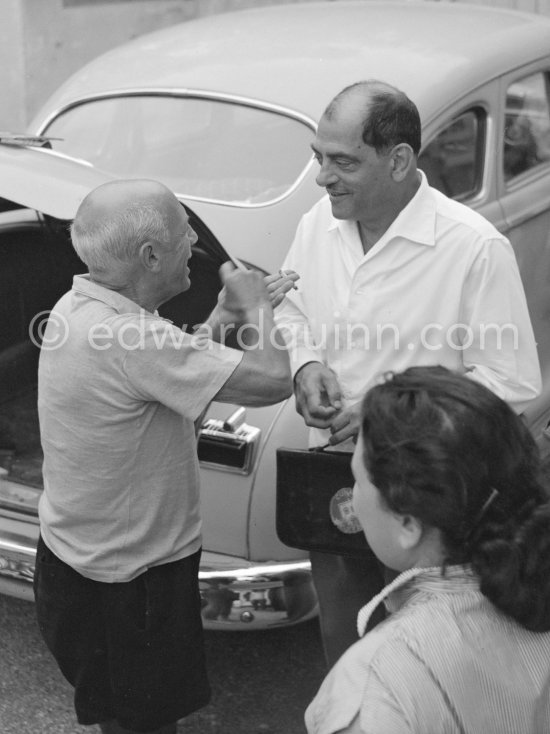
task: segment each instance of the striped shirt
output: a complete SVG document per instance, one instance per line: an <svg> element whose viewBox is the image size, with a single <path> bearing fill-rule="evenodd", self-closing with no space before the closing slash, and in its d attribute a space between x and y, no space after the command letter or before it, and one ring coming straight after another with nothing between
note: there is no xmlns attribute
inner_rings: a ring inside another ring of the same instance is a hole
<svg viewBox="0 0 550 734"><path fill-rule="evenodd" d="M369 616L382 600L392 613L389 617L351 647L332 668L306 712L307 734L405 734L548 734L550 730L550 633L531 633L500 612L481 594L476 576L468 568L453 565L443 576L440 568L414 569L402 573L358 614L359 635L363 635Z"/></svg>

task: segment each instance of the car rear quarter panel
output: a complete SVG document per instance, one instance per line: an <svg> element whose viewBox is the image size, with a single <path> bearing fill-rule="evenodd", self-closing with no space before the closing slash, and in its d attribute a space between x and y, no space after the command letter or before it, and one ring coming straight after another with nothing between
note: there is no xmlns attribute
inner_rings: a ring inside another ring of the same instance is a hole
<svg viewBox="0 0 550 734"><path fill-rule="evenodd" d="M286 547L278 540L275 527L276 507L276 451L278 447L307 448L308 433L302 418L296 412L294 399L290 398L282 406L268 433L255 474L250 503L248 538L251 557L258 560L268 560L274 557L284 559L305 556L304 552Z"/></svg>
<svg viewBox="0 0 550 734"><path fill-rule="evenodd" d="M229 253L272 274L278 270L294 237L296 227L300 218L320 197L323 193L315 183L316 165L311 163L304 177L290 194L271 204L249 207L238 207L182 198L207 225Z"/></svg>
<svg viewBox="0 0 550 734"><path fill-rule="evenodd" d="M290 399L274 406L247 409L245 423L260 428L261 433L258 457L251 475L244 475L205 467L201 467L201 501L203 520L203 546L205 550L260 561L284 560L302 557L301 553L284 546L278 539L275 532L275 451L278 445L305 445L307 433L301 417L295 413L294 400ZM237 407L226 404L213 403L207 417L225 418Z"/></svg>

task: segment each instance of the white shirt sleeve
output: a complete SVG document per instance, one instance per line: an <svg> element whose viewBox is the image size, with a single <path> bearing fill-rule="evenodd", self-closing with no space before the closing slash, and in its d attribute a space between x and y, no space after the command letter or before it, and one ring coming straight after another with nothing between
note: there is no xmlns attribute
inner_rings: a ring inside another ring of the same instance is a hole
<svg viewBox="0 0 550 734"><path fill-rule="evenodd" d="M316 344L300 289L300 281L298 281L298 290L289 292L282 302L275 310L275 321L285 339L289 353L292 377L305 364L312 361L323 362L323 351L320 345ZM300 222L292 245L282 266L283 270L294 270L301 276L307 268L307 250L311 245L309 233L304 217Z"/></svg>
<svg viewBox="0 0 550 734"><path fill-rule="evenodd" d="M508 403L518 412L522 411L526 404L538 395L541 389L541 376L535 340L523 288L513 250L506 239L487 240L485 245L472 264L464 285L462 314L466 328L463 345L463 362L467 375L483 384Z"/></svg>

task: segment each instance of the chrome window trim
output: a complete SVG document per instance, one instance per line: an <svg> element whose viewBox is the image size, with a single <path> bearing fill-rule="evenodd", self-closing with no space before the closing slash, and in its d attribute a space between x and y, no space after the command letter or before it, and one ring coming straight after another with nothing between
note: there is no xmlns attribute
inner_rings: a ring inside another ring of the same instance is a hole
<svg viewBox="0 0 550 734"><path fill-rule="evenodd" d="M243 96L190 88L154 88L142 87L129 90L117 89L105 92L86 95L62 106L50 113L38 129L38 134L42 135L51 123L61 115L74 108L90 102L123 97L155 96L162 97L177 97L193 99L202 99L235 104L278 114L294 120L307 126L315 133L317 129L317 123L307 115L298 111L279 105ZM314 160L313 155L292 185L282 194L274 198L261 203L232 202L187 194L180 191L173 191L178 198L193 201L197 201L235 208L250 209L258 209L278 203L292 194L301 184L312 168Z"/></svg>

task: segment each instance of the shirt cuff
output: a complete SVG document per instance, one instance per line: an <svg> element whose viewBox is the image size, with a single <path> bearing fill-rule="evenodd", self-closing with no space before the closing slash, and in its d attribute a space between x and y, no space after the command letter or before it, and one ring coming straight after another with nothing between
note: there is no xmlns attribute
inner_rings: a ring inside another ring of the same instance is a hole
<svg viewBox="0 0 550 734"><path fill-rule="evenodd" d="M320 352L318 352L302 347L298 347L290 353L290 365L292 378L293 380L297 372L306 364L310 362L317 362L323 364L323 360Z"/></svg>

